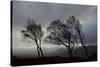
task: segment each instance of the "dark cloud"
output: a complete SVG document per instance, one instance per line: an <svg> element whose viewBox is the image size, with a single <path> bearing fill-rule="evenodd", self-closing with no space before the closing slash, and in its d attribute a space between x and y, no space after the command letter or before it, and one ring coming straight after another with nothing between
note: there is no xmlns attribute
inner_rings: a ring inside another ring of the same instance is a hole
<svg viewBox="0 0 100 67"><path fill-rule="evenodd" d="M34 2L18 1L13 1L13 32L20 30L22 28L23 28L27 18L33 18L37 23L41 23L44 28L52 21L56 19L60 19L64 21L66 21L67 20L69 16L74 15L78 20L79 18L81 25L82 23L83 28L83 32L85 33L87 40L90 43L96 43L97 33L97 8L96 6L82 5L78 5L66 4L62 4L46 3Z"/></svg>

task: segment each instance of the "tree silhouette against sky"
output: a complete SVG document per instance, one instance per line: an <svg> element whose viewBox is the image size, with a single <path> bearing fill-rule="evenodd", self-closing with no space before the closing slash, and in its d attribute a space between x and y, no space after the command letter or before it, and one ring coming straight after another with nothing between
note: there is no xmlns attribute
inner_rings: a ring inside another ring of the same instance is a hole
<svg viewBox="0 0 100 67"><path fill-rule="evenodd" d="M84 38L84 34L82 32L81 26L82 27L78 20L75 20L77 19L73 16L70 16L66 22L64 23L63 21L59 20L60 19L51 22L47 28L47 30L49 33L49 34L45 39L44 41L47 42L58 45L62 45L66 47L68 49L68 53L71 58L73 54L73 49L76 44L77 44L77 45L81 43L82 47L86 48L85 49L86 56L88 56L87 50L86 45L85 47L86 42Z"/></svg>
<svg viewBox="0 0 100 67"><path fill-rule="evenodd" d="M75 25L75 29L76 28L79 39L82 46L84 47L87 58L88 56L87 47L85 46L86 44L85 37L83 33L82 32L81 26L82 27L80 23L79 24L79 20L78 19Z"/></svg>
<svg viewBox="0 0 100 67"><path fill-rule="evenodd" d="M82 32L82 26L79 21L80 20L77 20L74 16L70 16L67 21L66 24L69 28L71 33L72 33L73 37L72 35L73 41L74 42L75 42L79 44L80 42L83 48L84 46L86 55L88 58L88 54L87 49L85 45L86 45L85 37L83 33Z"/></svg>
<svg viewBox="0 0 100 67"><path fill-rule="evenodd" d="M49 32L49 34L45 37L44 41L47 42L58 45L62 45L66 47L68 49L68 53L70 57L73 57L73 52L74 46L80 44L80 42L83 48L84 46L86 55L88 58L88 54L86 46L85 47L86 42L84 36L84 34L82 32L82 26L79 22L79 20L75 20L77 19L73 16L70 16L66 22L62 21L59 19L51 22L47 28L47 32ZM28 38L35 42L35 43L37 47L38 57L40 57L38 58L43 57L43 52L41 46L41 41L44 34L44 32L42 30L41 24L36 24L34 20L30 19L28 19L27 22L27 24L24 30L21 30L21 32L25 38Z"/></svg>
<svg viewBox="0 0 100 67"><path fill-rule="evenodd" d="M69 55L71 58L72 54L71 48L72 50L71 46L73 46L69 43L71 43L71 33L70 33L68 28L64 23L64 22L58 19L59 20L53 21L51 22L48 27L47 30L49 33L49 34L45 39L45 41L53 44L62 45L66 47L69 51Z"/></svg>
<svg viewBox="0 0 100 67"><path fill-rule="evenodd" d="M44 34L42 30L41 24L36 24L34 20L30 19L28 19L27 22L27 24L24 30L21 30L22 35L23 33L24 38L28 38L35 42L35 43L37 47L38 56L39 58L43 57L43 52L41 46L41 41Z"/></svg>

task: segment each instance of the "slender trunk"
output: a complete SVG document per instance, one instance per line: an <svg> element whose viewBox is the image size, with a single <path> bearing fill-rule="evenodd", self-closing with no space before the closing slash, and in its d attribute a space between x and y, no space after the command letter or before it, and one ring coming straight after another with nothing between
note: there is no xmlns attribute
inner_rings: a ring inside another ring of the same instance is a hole
<svg viewBox="0 0 100 67"><path fill-rule="evenodd" d="M69 45L67 45L62 42L63 45L68 49L68 53L71 58L72 56L72 50L70 48L70 40L68 43Z"/></svg>
<svg viewBox="0 0 100 67"><path fill-rule="evenodd" d="M37 40L35 40L35 42L37 46L38 57L40 58L41 57L40 54L40 50L39 46L37 42Z"/></svg>
<svg viewBox="0 0 100 67"><path fill-rule="evenodd" d="M41 39L40 41L40 48L41 56L43 57L44 56L43 53L41 46Z"/></svg>
<svg viewBox="0 0 100 67"><path fill-rule="evenodd" d="M40 49L41 55L43 58L43 52L41 48Z"/></svg>
<svg viewBox="0 0 100 67"><path fill-rule="evenodd" d="M72 54L70 46L72 46L70 44L70 40L68 43L69 44L68 48L69 52L68 52L70 57L72 57Z"/></svg>
<svg viewBox="0 0 100 67"><path fill-rule="evenodd" d="M87 48L83 43L82 41L82 43L83 48L84 47L87 58L88 56Z"/></svg>
<svg viewBox="0 0 100 67"><path fill-rule="evenodd" d="M68 53L70 56L69 51L70 53L69 49L69 46L64 43L63 44L63 40L62 42L59 38L58 40L68 49Z"/></svg>
<svg viewBox="0 0 100 67"><path fill-rule="evenodd" d="M65 45L64 46L68 49L68 53L71 58L72 56L72 54L69 46Z"/></svg>
<svg viewBox="0 0 100 67"><path fill-rule="evenodd" d="M39 47L37 47L38 55L39 59L41 57L40 54Z"/></svg>
<svg viewBox="0 0 100 67"><path fill-rule="evenodd" d="M75 42L71 42L72 44L71 51L71 55L73 55L74 43Z"/></svg>
<svg viewBox="0 0 100 67"><path fill-rule="evenodd" d="M82 45L85 50L86 56L88 57L87 47L85 46L82 39L80 34L79 33L80 40Z"/></svg>
<svg viewBox="0 0 100 67"><path fill-rule="evenodd" d="M68 41L69 47L68 45L69 52L69 56L72 57L71 45L70 43L71 41L71 34L69 33L68 37L69 35L68 40Z"/></svg>

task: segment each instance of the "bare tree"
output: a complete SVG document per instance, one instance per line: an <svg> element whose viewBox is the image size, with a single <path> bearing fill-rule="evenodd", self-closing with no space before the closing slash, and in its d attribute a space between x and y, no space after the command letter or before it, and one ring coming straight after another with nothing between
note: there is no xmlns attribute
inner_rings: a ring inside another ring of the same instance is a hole
<svg viewBox="0 0 100 67"><path fill-rule="evenodd" d="M71 32L73 36L72 39L73 37L73 42L75 42L79 43L78 40L79 40L81 44L85 49L86 56L88 57L88 54L86 46L85 47L86 42L84 38L85 37L83 33L82 32L82 26L79 21L80 20L75 20L77 19L73 16L70 16L67 21L67 25L71 31L69 32Z"/></svg>
<svg viewBox="0 0 100 67"><path fill-rule="evenodd" d="M28 38L35 42L35 43L37 47L38 55L39 59L41 57L43 57L43 52L41 46L41 41L44 34L42 30L41 24L36 24L34 20L30 19L28 19L27 22L27 24L24 30L21 30L21 32L25 38L27 37Z"/></svg>
<svg viewBox="0 0 100 67"><path fill-rule="evenodd" d="M81 23L80 25L79 21L78 19L75 25L76 30L79 37L79 39L81 43L85 50L86 56L88 57L87 47L85 46L86 42L84 38L85 38L84 34L82 32L81 27Z"/></svg>
<svg viewBox="0 0 100 67"><path fill-rule="evenodd" d="M69 53L68 53L70 57L72 57L72 53L71 49L72 51L71 45L72 47L71 42L71 33L70 33L68 28L64 23L64 22L60 20L55 20L57 21L52 21L49 25L47 29L47 30L49 33L49 34L45 39L45 41L50 43L60 45L64 45L69 51Z"/></svg>
<svg viewBox="0 0 100 67"><path fill-rule="evenodd" d="M47 29L47 30L49 33L49 34L45 39L45 41L50 43L59 45L63 45L67 48L69 52L68 53L70 57L72 57L73 51L75 45L78 45L79 41L85 49L86 56L88 56L87 49L85 45L86 41L85 42L84 36L81 29L81 23L80 25L79 20L78 22L74 16L70 16L65 24L64 22L60 20L52 21L49 25Z"/></svg>

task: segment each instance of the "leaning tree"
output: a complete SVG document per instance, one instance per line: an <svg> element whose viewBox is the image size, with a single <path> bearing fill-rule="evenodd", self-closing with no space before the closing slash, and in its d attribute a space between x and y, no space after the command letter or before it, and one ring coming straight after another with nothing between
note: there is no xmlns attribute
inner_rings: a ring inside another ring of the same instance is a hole
<svg viewBox="0 0 100 67"><path fill-rule="evenodd" d="M77 44L77 46L80 42L83 48L84 46L85 50L86 56L88 56L87 50L86 45L85 47L86 42L84 38L84 34L82 32L82 28L81 30L82 27L80 23L79 24L79 20L78 22L74 16L70 16L65 24L63 21L59 20L52 21L47 28L47 30L49 33L49 34L45 39L45 41L53 44L61 45L65 46L68 50L68 53L70 57L72 57L73 51L74 46Z"/></svg>
<svg viewBox="0 0 100 67"><path fill-rule="evenodd" d="M42 29L41 24L36 24L34 20L30 19L27 20L27 25L26 25L24 30L21 30L21 32L24 37L25 38L32 39L30 40L34 41L37 47L38 56L39 58L43 57L43 52L41 46L41 41L44 34Z"/></svg>
<svg viewBox="0 0 100 67"><path fill-rule="evenodd" d="M81 30L82 27L80 23L79 24L79 20L77 20L75 26L78 36L79 39L82 46L84 47L86 55L88 58L88 54L86 44L85 37L83 33L82 32L82 28Z"/></svg>
<svg viewBox="0 0 100 67"><path fill-rule="evenodd" d="M71 48L72 44L70 43L72 43L71 39L71 35L72 35L69 30L67 26L68 25L65 25L63 21L59 20L54 20L56 21L52 21L47 28L47 30L49 33L47 37L45 38L45 42L48 42L54 44L61 45L65 46L68 50L68 53L71 58L72 56L72 46Z"/></svg>
<svg viewBox="0 0 100 67"><path fill-rule="evenodd" d="M88 56L87 47L85 46L86 44L85 37L83 33L82 32L82 26L79 21L80 20L77 20L74 16L70 16L67 21L66 24L69 28L71 33L72 33L73 37L72 35L73 41L73 42L80 43L81 43L82 47L84 47L87 58Z"/></svg>

